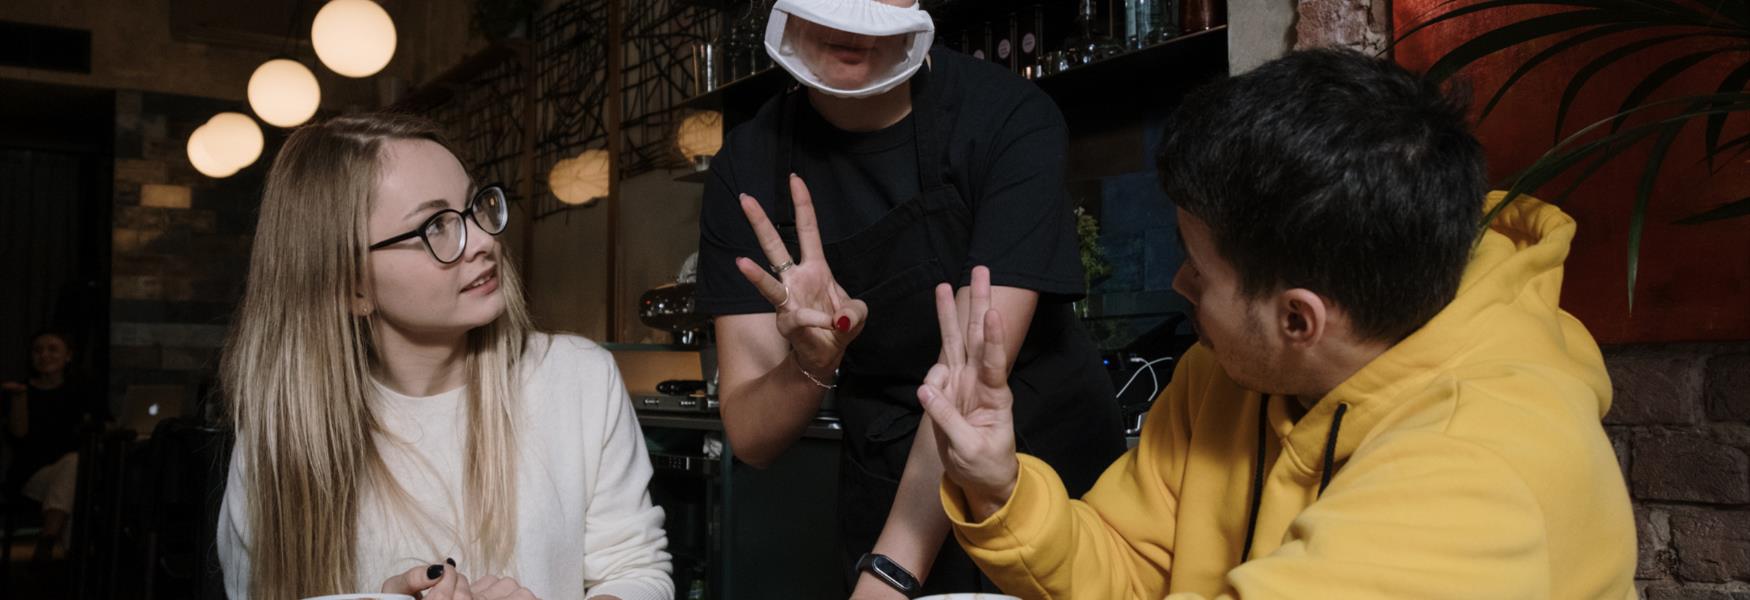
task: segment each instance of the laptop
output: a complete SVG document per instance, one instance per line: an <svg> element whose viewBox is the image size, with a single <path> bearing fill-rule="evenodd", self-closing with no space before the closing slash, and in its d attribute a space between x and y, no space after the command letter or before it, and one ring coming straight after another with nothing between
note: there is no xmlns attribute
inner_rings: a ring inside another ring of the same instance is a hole
<svg viewBox="0 0 1750 600"><path fill-rule="evenodd" d="M120 427L131 429L142 438L149 437L161 420L181 416L187 394L187 386L177 385L130 385L127 389L118 421Z"/></svg>

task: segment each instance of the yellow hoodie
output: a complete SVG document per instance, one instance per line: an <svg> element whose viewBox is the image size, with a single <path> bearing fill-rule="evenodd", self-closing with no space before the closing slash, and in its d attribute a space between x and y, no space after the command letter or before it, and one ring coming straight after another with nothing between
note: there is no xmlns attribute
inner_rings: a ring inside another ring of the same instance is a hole
<svg viewBox="0 0 1750 600"><path fill-rule="evenodd" d="M1018 482L1008 504L983 522L969 522L962 493L947 482L941 495L961 545L1004 591L1026 598L1081 599L1158 598L1584 598L1633 599L1636 544L1631 506L1617 461L1601 426L1612 393L1600 352L1582 324L1557 306L1564 261L1575 229L1573 220L1554 207L1523 197L1503 212L1475 249L1455 300L1421 329L1372 361L1292 423L1283 398L1270 400L1235 385L1201 345L1187 353L1149 415L1139 446L1113 464L1081 502L1072 500L1047 464L1023 454ZM1250 552L1242 557L1254 510L1257 516Z"/></svg>

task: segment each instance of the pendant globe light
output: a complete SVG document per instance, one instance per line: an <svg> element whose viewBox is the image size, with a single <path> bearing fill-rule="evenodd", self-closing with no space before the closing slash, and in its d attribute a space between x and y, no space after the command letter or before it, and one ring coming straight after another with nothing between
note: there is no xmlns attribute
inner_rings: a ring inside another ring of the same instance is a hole
<svg viewBox="0 0 1750 600"><path fill-rule="evenodd" d="M186 147L188 157L192 166L202 174L216 179L228 177L238 171L216 158L208 149L208 139L212 134L212 130L206 123L194 130L189 137Z"/></svg>
<svg viewBox="0 0 1750 600"><path fill-rule="evenodd" d="M247 115L237 112L224 112L216 115L192 133L187 144L187 151L191 164L204 175L216 178L227 177L252 164L260 157L264 146L264 138L259 126Z"/></svg>
<svg viewBox="0 0 1750 600"><path fill-rule="evenodd" d="M715 111L701 111L688 116L681 124L676 135L676 145L682 155L694 165L697 170L707 169L711 158L721 150L723 139L723 122L722 113Z"/></svg>
<svg viewBox="0 0 1750 600"><path fill-rule="evenodd" d="M579 156L558 161L549 171L548 180L550 189L562 203L587 207L608 194L611 163L608 151L600 149L585 150Z"/></svg>
<svg viewBox="0 0 1750 600"><path fill-rule="evenodd" d="M370 0L332 0L322 7L315 17L311 32L311 40L318 57L325 66L341 75L356 78L364 77L377 73L390 61L396 47L397 38L393 22L387 12L378 4Z"/></svg>
<svg viewBox="0 0 1750 600"><path fill-rule="evenodd" d="M247 88L247 96L252 110L264 121L277 127L288 128L297 126L307 121L317 112L320 104L320 87L313 73L301 63L287 58L275 58L260 65L250 77Z"/></svg>
<svg viewBox="0 0 1750 600"><path fill-rule="evenodd" d="M254 163L260 156L264 146L264 137L260 128L252 118L240 112L223 112L214 116L207 122L207 126L212 128L214 135L207 144L207 148L220 160L228 163L236 169L240 169Z"/></svg>

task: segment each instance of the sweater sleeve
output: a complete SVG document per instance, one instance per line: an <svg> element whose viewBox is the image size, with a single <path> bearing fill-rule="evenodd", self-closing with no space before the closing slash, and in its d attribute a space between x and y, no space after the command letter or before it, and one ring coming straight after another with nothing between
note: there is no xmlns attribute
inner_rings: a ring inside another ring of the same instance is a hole
<svg viewBox="0 0 1750 600"><path fill-rule="evenodd" d="M248 545L246 498L240 467L240 458L234 448L231 458L224 495L217 523L216 542L226 595L233 600L245 600L249 597L250 561Z"/></svg>
<svg viewBox="0 0 1750 600"><path fill-rule="evenodd" d="M586 510L584 537L586 598L613 596L626 600L671 600L674 595L670 558L667 552L663 510L652 503L648 487L653 472L643 438L619 374L610 361L609 378L604 392L609 401L600 403L604 407L600 417L604 434L590 486L591 496Z"/></svg>
<svg viewBox="0 0 1750 600"><path fill-rule="evenodd" d="M1025 598L1080 599L1159 598L1165 589L1174 556L1179 492L1188 453L1190 416L1187 369L1195 368L1200 356L1194 351L1181 361L1171 383L1149 412L1139 446L1119 458L1081 500L1071 500L1056 473L1043 461L1021 454L1018 480L1008 503L981 522L971 522L962 491L944 478L942 498L957 539L983 571L1005 592Z"/></svg>

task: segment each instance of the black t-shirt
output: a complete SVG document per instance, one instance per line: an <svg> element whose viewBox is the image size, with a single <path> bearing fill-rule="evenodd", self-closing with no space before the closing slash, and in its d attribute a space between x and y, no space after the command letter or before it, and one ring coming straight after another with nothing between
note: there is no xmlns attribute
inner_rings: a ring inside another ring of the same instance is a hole
<svg viewBox="0 0 1750 600"><path fill-rule="evenodd" d="M71 382L54 389L45 389L32 385L28 389L26 436L12 440L15 445L16 457L10 478L20 482L42 467L57 460L63 455L77 450L80 443L79 435L82 426L88 423L102 423L110 418L107 406L101 399L85 392L81 386ZM6 416L10 418L11 403L18 400L14 395L3 406ZM6 436L11 437L9 428Z"/></svg>
<svg viewBox="0 0 1750 600"><path fill-rule="evenodd" d="M973 216L971 243L959 284L967 284L972 266L989 266L993 284L1039 291L1042 304L1077 300L1085 291L1071 208L1063 185L1067 130L1055 103L1034 85L991 63L939 48L931 51L930 84L941 88L943 101L959 105L947 136L949 177ZM829 244L862 231L898 204L915 196L920 187L913 115L877 132L847 132L831 126L805 100L796 102L794 165L809 187L824 242ZM738 194L747 192L773 215L772 203L779 199L776 160L781 101L767 102L752 120L733 129L714 160L702 207L698 305L702 312L721 315L772 312L772 307L735 269L736 256L770 267L739 207Z"/></svg>

